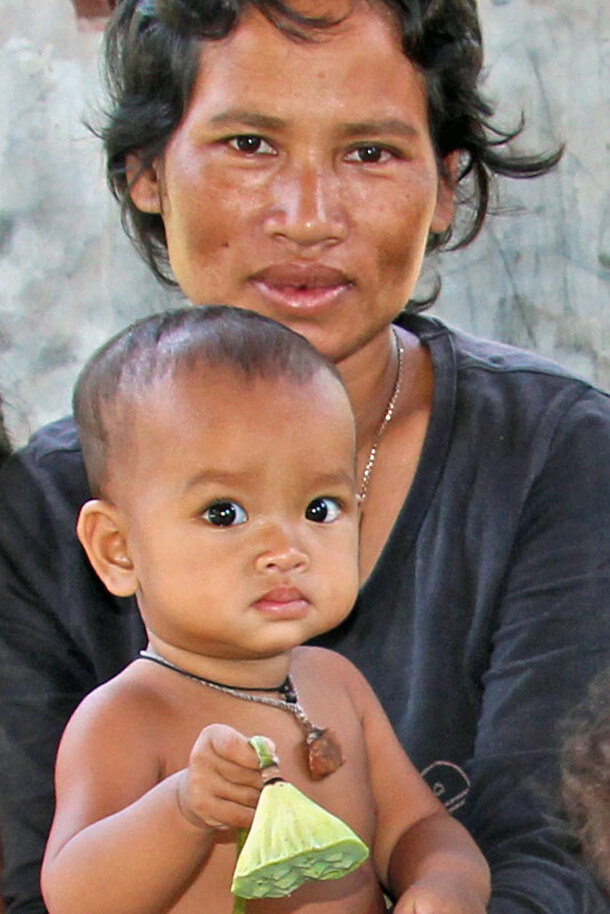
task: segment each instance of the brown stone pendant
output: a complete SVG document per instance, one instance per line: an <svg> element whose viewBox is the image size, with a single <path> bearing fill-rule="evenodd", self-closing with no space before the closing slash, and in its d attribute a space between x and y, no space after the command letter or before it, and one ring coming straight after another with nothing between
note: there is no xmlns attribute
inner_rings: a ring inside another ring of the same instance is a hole
<svg viewBox="0 0 610 914"><path fill-rule="evenodd" d="M307 734L306 739L308 754L308 767L313 780L320 780L337 771L343 764L345 760L343 754L341 745L335 731L331 728L320 728L312 726Z"/></svg>

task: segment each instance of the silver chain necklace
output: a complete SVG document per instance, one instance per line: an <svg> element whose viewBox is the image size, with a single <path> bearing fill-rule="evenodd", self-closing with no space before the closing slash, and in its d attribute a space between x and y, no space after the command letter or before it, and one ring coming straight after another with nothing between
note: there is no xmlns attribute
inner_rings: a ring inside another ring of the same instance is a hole
<svg viewBox="0 0 610 914"><path fill-rule="evenodd" d="M278 687L245 690L199 676L176 665L150 648L139 652L140 657L167 668L206 687L246 701L253 702L282 710L294 715L305 731L305 741L308 754L307 761L310 774L314 780L319 780L338 769L344 760L340 744L334 731L329 728L319 728L312 723L299 701L297 690L289 673ZM283 695L281 699L251 693L276 691Z"/></svg>
<svg viewBox="0 0 610 914"><path fill-rule="evenodd" d="M360 510L363 508L381 440L394 414L396 405L401 392L403 373L403 346L395 326L391 326L397 359L397 367L395 383L383 417L376 432L362 476L359 494Z"/></svg>

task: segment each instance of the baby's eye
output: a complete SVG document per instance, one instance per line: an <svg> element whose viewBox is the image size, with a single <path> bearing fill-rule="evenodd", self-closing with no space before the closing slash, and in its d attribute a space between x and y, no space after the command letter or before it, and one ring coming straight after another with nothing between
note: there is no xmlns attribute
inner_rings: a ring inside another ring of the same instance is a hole
<svg viewBox="0 0 610 914"><path fill-rule="evenodd" d="M233 137L228 140L228 145L232 148L240 152L248 154L270 155L274 155L275 151L271 145L264 139L261 136L255 135L244 134Z"/></svg>
<svg viewBox="0 0 610 914"><path fill-rule="evenodd" d="M388 148L372 143L359 146L349 152L345 158L349 161L365 164L382 164L388 161L392 158L393 154Z"/></svg>
<svg viewBox="0 0 610 914"><path fill-rule="evenodd" d="M245 510L237 503L229 501L219 501L212 504L206 509L202 513L203 518L211 525L222 527L229 527L243 524L248 520L248 516Z"/></svg>
<svg viewBox="0 0 610 914"><path fill-rule="evenodd" d="M338 518L341 512L341 509L338 501L330 497L321 497L313 500L306 508L305 515L308 520L318 523L330 523Z"/></svg>

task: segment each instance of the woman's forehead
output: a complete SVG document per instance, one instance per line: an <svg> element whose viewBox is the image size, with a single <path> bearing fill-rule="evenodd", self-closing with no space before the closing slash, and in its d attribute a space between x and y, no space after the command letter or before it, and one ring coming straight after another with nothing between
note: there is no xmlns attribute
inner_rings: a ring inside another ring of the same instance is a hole
<svg viewBox="0 0 610 914"><path fill-rule="evenodd" d="M231 33L223 40L206 42L202 46L200 68L191 104L203 105L207 114L216 121L230 114L246 111L260 99L268 106L283 111L315 110L320 102L332 101L334 110L342 109L347 116L360 102L384 108L412 93L414 82L425 88L423 80L403 52L395 19L385 4L358 2L339 25L313 34L311 40L298 40L284 32L255 9L250 9Z"/></svg>
<svg viewBox="0 0 610 914"><path fill-rule="evenodd" d="M351 45L358 44L363 57L375 58L378 53L389 46L394 50L402 53L400 28L395 14L380 0L369 3L364 0L354 3L346 3L345 15L339 15L334 5L328 19L329 24L322 27L297 27L280 17L272 21L254 6L247 6L233 29L222 39L204 40L202 50L202 66L211 68L209 61L215 61L217 57L232 57L259 54L266 55L280 49L291 59L305 59L318 50L330 59L335 56L340 58L349 51ZM310 4L312 14L322 19L327 12L328 3Z"/></svg>

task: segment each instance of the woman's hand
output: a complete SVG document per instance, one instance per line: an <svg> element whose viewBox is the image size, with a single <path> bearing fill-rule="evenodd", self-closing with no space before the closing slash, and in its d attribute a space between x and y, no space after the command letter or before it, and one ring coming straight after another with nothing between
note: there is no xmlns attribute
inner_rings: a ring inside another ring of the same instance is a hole
<svg viewBox="0 0 610 914"><path fill-rule="evenodd" d="M190 823L201 829L222 830L233 828L247 828L251 825L254 813L264 781L260 768L257 754L245 736L233 728L225 725L213 724L203 729L196 741L191 752L188 765L178 780L177 792L178 804L183 815ZM271 754L275 755L275 745L268 739Z"/></svg>

